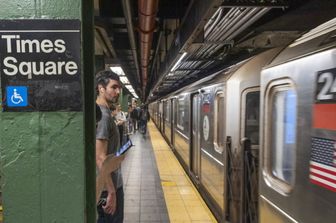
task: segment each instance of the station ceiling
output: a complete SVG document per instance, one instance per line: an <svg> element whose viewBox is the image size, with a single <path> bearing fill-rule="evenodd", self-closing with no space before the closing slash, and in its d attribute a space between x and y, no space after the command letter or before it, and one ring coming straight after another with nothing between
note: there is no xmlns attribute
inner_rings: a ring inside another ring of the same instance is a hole
<svg viewBox="0 0 336 223"><path fill-rule="evenodd" d="M111 0L95 0L95 26L96 56L103 56L106 64L112 66L121 66L138 96L146 103L160 98L171 92L199 79L250 57L269 48L285 46L309 30L332 18L336 17L336 1L332 0Z"/></svg>

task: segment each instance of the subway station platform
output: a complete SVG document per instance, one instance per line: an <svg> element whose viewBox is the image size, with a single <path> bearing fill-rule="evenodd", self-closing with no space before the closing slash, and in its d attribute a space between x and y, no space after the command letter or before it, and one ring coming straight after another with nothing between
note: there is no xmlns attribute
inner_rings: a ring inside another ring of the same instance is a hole
<svg viewBox="0 0 336 223"><path fill-rule="evenodd" d="M135 146L129 151L125 160L122 165L124 181L125 203L125 216L124 223L149 222L200 222L204 223L217 222L207 206L179 163L153 122L148 122L148 130L146 135L137 132L130 137Z"/></svg>

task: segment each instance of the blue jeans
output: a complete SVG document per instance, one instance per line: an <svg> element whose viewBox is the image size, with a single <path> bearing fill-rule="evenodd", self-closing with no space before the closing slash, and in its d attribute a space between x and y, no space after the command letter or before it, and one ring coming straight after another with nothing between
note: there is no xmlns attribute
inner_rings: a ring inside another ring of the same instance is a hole
<svg viewBox="0 0 336 223"><path fill-rule="evenodd" d="M121 187L117 189L116 193L117 201L117 205L115 213L113 215L107 214L104 211L101 204L97 208L98 214L98 218L97 223L121 223L123 222L124 214L124 196L123 187ZM102 198L106 198L107 196L107 191L103 191L101 197Z"/></svg>

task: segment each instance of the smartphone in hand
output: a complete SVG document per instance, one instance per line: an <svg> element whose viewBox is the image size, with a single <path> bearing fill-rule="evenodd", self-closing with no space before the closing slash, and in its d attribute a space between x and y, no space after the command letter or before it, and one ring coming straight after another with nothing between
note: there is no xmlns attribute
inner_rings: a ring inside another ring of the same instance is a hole
<svg viewBox="0 0 336 223"><path fill-rule="evenodd" d="M117 151L116 156L119 156L125 154L133 145L131 140L129 140L121 147L119 147L121 148Z"/></svg>

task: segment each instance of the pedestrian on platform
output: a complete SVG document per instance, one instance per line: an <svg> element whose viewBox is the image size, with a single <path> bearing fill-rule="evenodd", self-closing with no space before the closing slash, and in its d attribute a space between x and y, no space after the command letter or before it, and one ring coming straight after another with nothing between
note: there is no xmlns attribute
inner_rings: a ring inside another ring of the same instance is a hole
<svg viewBox="0 0 336 223"><path fill-rule="evenodd" d="M133 133L133 124L131 116L131 114L133 110L132 105L128 105L128 111L126 116L127 122L127 137Z"/></svg>
<svg viewBox="0 0 336 223"><path fill-rule="evenodd" d="M147 130L147 122L148 122L150 117L149 114L147 106L143 105L145 106L142 106L140 113L140 122L139 120L140 126L140 132L144 134L146 134Z"/></svg>
<svg viewBox="0 0 336 223"><path fill-rule="evenodd" d="M115 154L120 146L120 137L118 128L111 114L112 113L111 108L112 104L117 102L121 88L118 75L108 70L98 72L96 76L96 85L97 97L96 102L100 107L102 114L102 118L98 123L96 135L96 163L98 171L104 171L102 168L105 160L113 154ZM104 190L101 194L99 204L97 208L98 214L98 223L119 223L123 222L124 212L124 197L122 175L120 166L110 174L107 175L112 177L107 177Z"/></svg>
<svg viewBox="0 0 336 223"><path fill-rule="evenodd" d="M136 106L134 105L132 105L132 110L130 116L132 121L133 129L133 133L135 133L135 132L138 128L138 110Z"/></svg>

